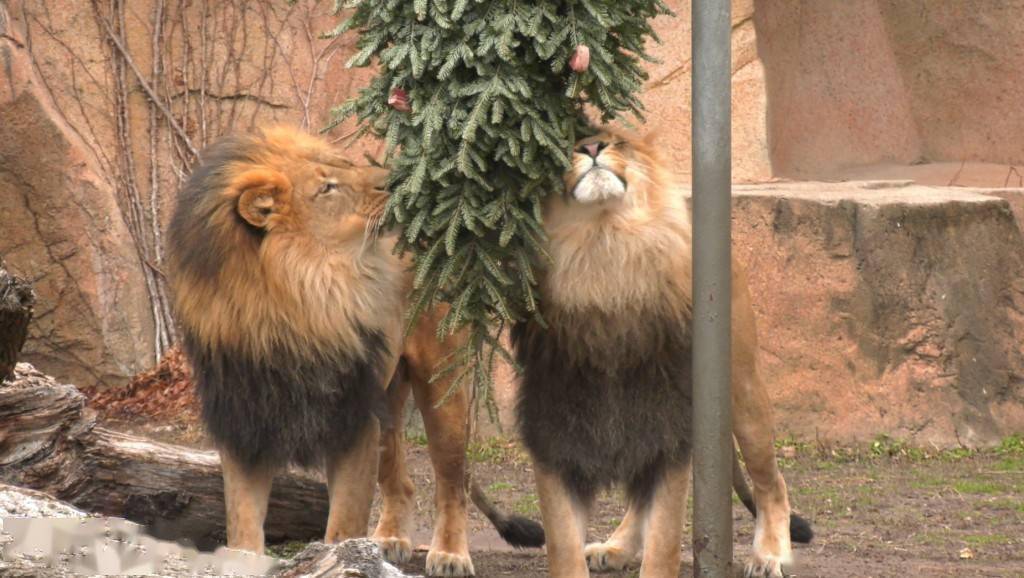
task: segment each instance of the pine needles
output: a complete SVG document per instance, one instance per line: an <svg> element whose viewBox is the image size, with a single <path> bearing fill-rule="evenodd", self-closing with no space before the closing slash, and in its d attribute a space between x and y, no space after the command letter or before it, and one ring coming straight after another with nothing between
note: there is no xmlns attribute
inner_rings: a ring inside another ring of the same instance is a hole
<svg viewBox="0 0 1024 578"><path fill-rule="evenodd" d="M661 0L522 0L366 0L336 3L337 12L355 8L331 34L355 31L359 39L350 67L378 66L378 75L358 96L335 109L333 126L355 115L362 134L369 132L384 138L392 193L386 209L385 226L401 227L399 250L412 252L415 269L409 324L437 301L451 304L438 329L442 338L468 327L468 346L452 354L441 374L455 374L453 388L469 380L488 392L495 355L509 356L498 340L500 328L538 314L537 274L545 259L541 207L544 196L560 190L577 135L586 130L584 104L590 104L604 122L624 113L642 114L637 94L648 76L642 68L647 40L655 37L650 20L670 11ZM589 68L578 75L567 67L572 52L581 43L591 49ZM397 93L412 107L406 112L387 103Z"/></svg>

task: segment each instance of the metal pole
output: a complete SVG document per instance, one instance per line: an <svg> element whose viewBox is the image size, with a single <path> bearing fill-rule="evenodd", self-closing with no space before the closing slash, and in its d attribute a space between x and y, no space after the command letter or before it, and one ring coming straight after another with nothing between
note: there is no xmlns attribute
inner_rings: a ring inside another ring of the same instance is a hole
<svg viewBox="0 0 1024 578"><path fill-rule="evenodd" d="M731 37L730 0L692 0L692 71L693 255L694 344L693 353L694 524L693 529L694 576L700 578L724 578L732 576L732 550L731 457L732 447L730 382L731 340Z"/></svg>

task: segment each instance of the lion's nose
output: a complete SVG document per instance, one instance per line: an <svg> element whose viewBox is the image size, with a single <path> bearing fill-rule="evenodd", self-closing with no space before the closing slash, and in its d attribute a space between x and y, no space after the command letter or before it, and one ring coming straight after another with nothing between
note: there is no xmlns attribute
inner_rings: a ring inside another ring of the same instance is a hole
<svg viewBox="0 0 1024 578"><path fill-rule="evenodd" d="M591 157L596 159L602 150L607 147L607 144L602 142L595 142L591 143L583 144L579 152L589 155Z"/></svg>

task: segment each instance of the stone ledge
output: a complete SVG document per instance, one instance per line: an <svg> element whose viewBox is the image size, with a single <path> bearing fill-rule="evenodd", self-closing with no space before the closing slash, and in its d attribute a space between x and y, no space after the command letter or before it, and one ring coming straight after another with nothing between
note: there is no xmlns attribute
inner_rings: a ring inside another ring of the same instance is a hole
<svg viewBox="0 0 1024 578"><path fill-rule="evenodd" d="M986 445L1024 427L1024 268L1021 256L1024 244L1008 203L989 190L922 186L903 181L844 183L784 182L734 187L734 236L737 255L747 268L760 324L762 367L776 402L780 433L842 441L866 440L882 433L940 445Z"/></svg>

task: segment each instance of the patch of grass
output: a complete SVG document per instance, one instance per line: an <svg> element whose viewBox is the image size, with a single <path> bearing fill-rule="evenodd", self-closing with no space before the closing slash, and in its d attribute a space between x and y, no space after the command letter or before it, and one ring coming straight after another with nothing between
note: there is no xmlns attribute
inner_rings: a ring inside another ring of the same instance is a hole
<svg viewBox="0 0 1024 578"><path fill-rule="evenodd" d="M407 432L406 437L407 442L411 445L421 447L428 447L428 440L426 434L423 432L415 432L411 433Z"/></svg>
<svg viewBox="0 0 1024 578"><path fill-rule="evenodd" d="M790 492L800 495L825 499L832 499L841 497L838 489L824 485L807 485L791 489Z"/></svg>
<svg viewBox="0 0 1024 578"><path fill-rule="evenodd" d="M523 496L513 504L513 509L517 514L530 517L539 515L540 511L539 504L539 498L534 494L528 494Z"/></svg>
<svg viewBox="0 0 1024 578"><path fill-rule="evenodd" d="M879 434L872 442L869 447L870 454L875 457L883 457L898 458L905 457L914 461L919 461L927 458L928 454L923 449L909 445L905 440L894 438L886 434Z"/></svg>
<svg viewBox="0 0 1024 578"><path fill-rule="evenodd" d="M1011 544L1014 540L1009 536L1001 534L991 534L987 535L976 535L964 536L963 541L967 544L973 546L979 546L998 545Z"/></svg>
<svg viewBox="0 0 1024 578"><path fill-rule="evenodd" d="M974 450L967 448L954 448L940 451L937 456L940 460L947 462L955 462L975 456L977 452Z"/></svg>
<svg viewBox="0 0 1024 578"><path fill-rule="evenodd" d="M851 506L860 509L869 509L878 505L878 500L875 494L861 494L853 499Z"/></svg>
<svg viewBox="0 0 1024 578"><path fill-rule="evenodd" d="M791 438L785 438L776 443L780 448L795 444L799 451L816 458L815 469L822 470L834 469L838 464L860 463L882 459L905 460L916 462L934 459L950 462L956 461L974 456L977 452L967 448L957 448L944 450L915 446L911 442L882 433L877 435L868 445L841 446L837 445L812 445L799 442Z"/></svg>
<svg viewBox="0 0 1024 578"><path fill-rule="evenodd" d="M799 440L791 435L787 435L786 437L775 440L775 446L777 450L781 449L785 447L790 447L794 449L796 454L801 455L812 453L814 447L808 442Z"/></svg>
<svg viewBox="0 0 1024 578"><path fill-rule="evenodd" d="M291 559L303 550L308 544L308 542L294 540L272 545L267 545L266 550L267 554L274 557L284 559Z"/></svg>
<svg viewBox="0 0 1024 578"><path fill-rule="evenodd" d="M914 541L920 544L928 546L941 546L947 544L950 538L949 534L945 532L922 532L914 536Z"/></svg>
<svg viewBox="0 0 1024 578"><path fill-rule="evenodd" d="M1024 435L1020 434L1014 434L1003 439L994 451L1000 455L1007 455L1024 456Z"/></svg>
<svg viewBox="0 0 1024 578"><path fill-rule="evenodd" d="M835 461L829 460L818 460L815 464L815 469L821 471L831 471L835 470L839 468L839 463Z"/></svg>
<svg viewBox="0 0 1024 578"><path fill-rule="evenodd" d="M1001 471L1013 471L1024 470L1024 434L1014 434L1003 439L997 447L984 450L977 450L963 447L944 449L916 446L906 440L883 433L878 435L868 444L847 446L807 443L790 436L776 440L775 445L778 451L785 447L788 458L779 456L778 461L785 468L799 465L799 457L812 457L814 462L803 461L803 469L822 471L830 471L842 464L861 463L884 459L899 461L904 460L915 462L934 460L952 463L983 456L1004 458L996 467Z"/></svg>
<svg viewBox="0 0 1024 578"><path fill-rule="evenodd" d="M859 463L865 459L865 452L863 448L845 447L834 447L818 453L824 454L824 457L839 464L848 464Z"/></svg>
<svg viewBox="0 0 1024 578"><path fill-rule="evenodd" d="M1005 457L994 465L995 470L1007 472L1024 472L1024 457Z"/></svg>
<svg viewBox="0 0 1024 578"><path fill-rule="evenodd" d="M506 482L496 482L488 485L488 491L492 493L510 490L514 488L513 484Z"/></svg>
<svg viewBox="0 0 1024 578"><path fill-rule="evenodd" d="M1007 489L1003 486L994 482L981 480L962 480L954 483L953 487L957 492L965 494L997 494L1005 492Z"/></svg>
<svg viewBox="0 0 1024 578"><path fill-rule="evenodd" d="M926 489L945 488L951 486L951 481L943 477L933 476L922 476L910 483L911 488L918 489Z"/></svg>
<svg viewBox="0 0 1024 578"><path fill-rule="evenodd" d="M985 503L986 507L996 510L1011 511L1015 511L1024 515L1024 500L1006 499L1001 499L999 500L993 500Z"/></svg>
<svg viewBox="0 0 1024 578"><path fill-rule="evenodd" d="M515 441L501 437L494 437L469 443L467 456L470 461L476 463L507 464L519 464L527 462L527 456Z"/></svg>

